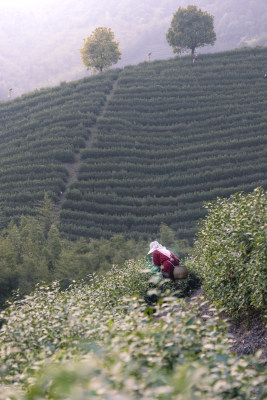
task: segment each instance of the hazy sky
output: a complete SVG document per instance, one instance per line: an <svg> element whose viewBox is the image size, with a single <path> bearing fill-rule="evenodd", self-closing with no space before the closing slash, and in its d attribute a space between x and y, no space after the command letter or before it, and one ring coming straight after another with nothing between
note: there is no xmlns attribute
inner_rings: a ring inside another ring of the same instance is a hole
<svg viewBox="0 0 267 400"><path fill-rule="evenodd" d="M38 2L39 1L38 0L9 0L8 2L10 6L11 5L12 5L16 7L22 7L20 8L32 6ZM43 0L39 0L40 1L44 1Z"/></svg>
<svg viewBox="0 0 267 400"><path fill-rule="evenodd" d="M43 4L48 4L58 1L56 0L0 0L0 5L2 6L18 8L22 9L27 7L28 8L38 7Z"/></svg>
<svg viewBox="0 0 267 400"><path fill-rule="evenodd" d="M185 7L190 4L194 4L213 15L217 40L214 47L206 46L202 49L198 49L198 53L213 51L222 51L239 47L248 40L254 45L267 45L267 0L0 0L0 99L6 99L9 87L14 87L14 96L41 87L54 86L63 81L69 81L77 79L88 74L81 62L79 50L83 44L83 39L89 36L96 27L103 26L111 28L120 44L123 59L118 63L119 67L146 61L148 53L152 52L151 60L168 58L174 56L172 50L166 41L166 33L171 21L173 14L180 6Z"/></svg>

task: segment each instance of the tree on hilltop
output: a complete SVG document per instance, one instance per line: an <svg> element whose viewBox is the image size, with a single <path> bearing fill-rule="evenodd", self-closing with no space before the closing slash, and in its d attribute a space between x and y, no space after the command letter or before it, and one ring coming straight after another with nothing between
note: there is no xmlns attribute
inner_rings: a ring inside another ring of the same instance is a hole
<svg viewBox="0 0 267 400"><path fill-rule="evenodd" d="M114 34L110 28L102 27L97 27L93 32L87 39L84 39L84 44L82 49L80 49L81 57L83 63L87 68L88 70L91 69L102 72L104 70L108 68L112 65L117 63L121 58L121 53L119 49L119 42L114 40Z"/></svg>
<svg viewBox="0 0 267 400"><path fill-rule="evenodd" d="M209 44L214 45L216 38L216 34L214 30L214 17L207 12L205 12L193 5L190 5L186 8L180 7L174 15L169 29L166 35L167 41L172 48L174 53L180 53L189 49L190 49L193 55L196 48L205 46Z"/></svg>

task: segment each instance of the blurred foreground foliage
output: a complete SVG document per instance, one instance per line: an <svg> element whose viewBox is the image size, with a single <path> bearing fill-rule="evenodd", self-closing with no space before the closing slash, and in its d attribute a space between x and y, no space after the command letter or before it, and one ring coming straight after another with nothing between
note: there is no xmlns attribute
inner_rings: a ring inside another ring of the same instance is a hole
<svg viewBox="0 0 267 400"><path fill-rule="evenodd" d="M161 286L164 282L160 279L156 282L155 277L145 260L129 261L118 267L114 267L103 276L92 274L90 283L74 283L68 290L62 291L56 282L51 286L39 286L32 295L13 303L0 316L4 323L0 332L1 400L11 398L15 400L66 399L84 400L89 398L96 399L147 399L175 400L207 399L209 400L242 399L246 400L263 399L266 394L264 367L259 363L257 357L240 358L230 352L230 343L226 334L227 324L221 320L219 314L213 308L214 316L207 319L202 316L203 298L197 303L186 303L170 293L162 293ZM159 301L154 307L154 314L149 313L147 303L143 300L145 295L151 295L150 282L154 285L152 292L159 296Z"/></svg>

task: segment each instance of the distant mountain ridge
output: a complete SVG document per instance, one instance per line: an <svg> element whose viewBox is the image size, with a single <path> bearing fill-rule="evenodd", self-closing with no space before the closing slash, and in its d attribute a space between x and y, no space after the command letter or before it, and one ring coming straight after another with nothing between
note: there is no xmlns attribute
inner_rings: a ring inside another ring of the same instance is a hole
<svg viewBox="0 0 267 400"><path fill-rule="evenodd" d="M139 2L132 0L68 0L61 2L55 0L38 1L32 8L22 7L17 8L12 5L12 1L0 4L0 27L1 39L0 56L1 66L0 89L0 99L7 99L9 87L13 87L13 97L40 87L48 87L56 85L63 81L71 81L88 75L80 61L79 50L82 46L83 38L88 37L94 28L98 26L108 26L114 31L116 39L120 40L123 57L118 66L122 67L131 64L136 64L147 59L147 53L152 52L152 60L173 57L172 51L166 42L165 35L170 24L173 13L181 6L186 6L192 2L186 0L164 0ZM214 47L206 47L200 52L221 51L247 45L267 45L267 4L265 0L223 0L195 0L193 3L215 16L215 29L217 33L217 41Z"/></svg>

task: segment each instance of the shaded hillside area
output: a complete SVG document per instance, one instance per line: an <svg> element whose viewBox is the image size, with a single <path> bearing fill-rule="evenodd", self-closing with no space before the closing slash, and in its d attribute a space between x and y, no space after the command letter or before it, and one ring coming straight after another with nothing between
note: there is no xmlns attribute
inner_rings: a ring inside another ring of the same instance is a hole
<svg viewBox="0 0 267 400"><path fill-rule="evenodd" d="M256 48L201 56L194 66L190 57L145 63L48 89L34 92L13 101L0 103L0 111L3 122L0 139L1 173L0 200L2 207L1 223L3 227L11 218L17 218L22 214L35 214L34 207L46 191L56 202L60 202L60 192L65 193L60 216L60 228L64 235L73 239L82 236L88 238L110 237L114 234L121 233L134 238L148 238L158 234L160 223L164 222L176 232L178 238L191 240L196 230L196 221L205 215L202 204L219 196L228 196L237 191L250 191L261 185L266 187L267 152L266 147L266 99L267 83L263 77L267 62L267 48ZM70 183L69 162L78 167L77 181ZM108 97L118 77L118 83L112 97ZM88 141L92 129L94 133L93 147ZM76 153L80 158L78 166ZM103 105L106 111L102 114Z"/></svg>

